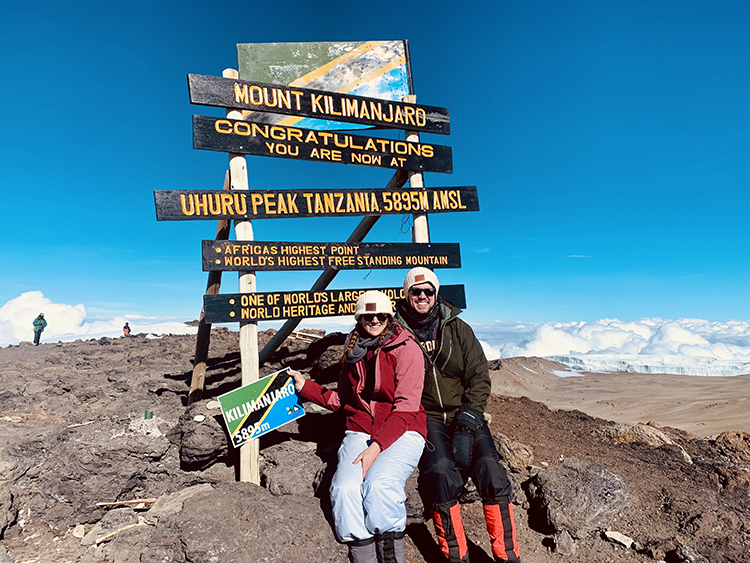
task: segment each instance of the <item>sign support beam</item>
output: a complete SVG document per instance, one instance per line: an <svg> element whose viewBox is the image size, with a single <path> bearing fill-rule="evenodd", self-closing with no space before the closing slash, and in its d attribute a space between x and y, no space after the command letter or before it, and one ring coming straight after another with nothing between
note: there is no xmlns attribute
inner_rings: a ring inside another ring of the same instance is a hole
<svg viewBox="0 0 750 563"><path fill-rule="evenodd" d="M302 321L303 317L288 319L285 323L266 345L260 353L259 360L259 364L263 365L285 340L296 328ZM366 236L381 216L377 216L367 216L363 217L359 224L345 242L350 243L362 242ZM318 291L326 289L330 283L338 273L339 269L327 268L319 277L309 291ZM399 189L405 185L407 178L407 173L403 170L398 170L394 174L385 189Z"/></svg>
<svg viewBox="0 0 750 563"><path fill-rule="evenodd" d="M210 344L211 323L205 322L205 306L201 311L197 335L193 369L190 389L188 399L188 405L201 400L204 389L208 355ZM208 277L206 295L217 295L220 290L222 271L210 271ZM216 241L229 239L230 221L223 219L217 222ZM228 170L225 175L223 190L230 190L230 175Z"/></svg>
<svg viewBox="0 0 750 563"><path fill-rule="evenodd" d="M428 218L426 213L413 214L412 242L417 243L430 243ZM409 171L409 183L411 188L417 188L424 189L424 184L423 173L420 171ZM406 131L406 141L419 143L420 139L419 133L414 131ZM403 101L412 104L416 104L416 95L412 94L404 97Z"/></svg>
<svg viewBox="0 0 750 563"><path fill-rule="evenodd" d="M240 323L240 352L242 379L242 386L248 385L259 379L258 346L257 336L258 332L257 323L248 321ZM240 448L240 481L260 485L259 462L259 440L251 440ZM232 190L249 190L246 159L243 154L229 153L230 185ZM255 271L239 272L239 293L255 293L257 288ZM238 241L252 241L254 237L252 221L235 221L235 236ZM225 78L239 79L239 72L234 69L225 69L222 74ZM230 119L242 119L242 113L238 110L229 110L226 115Z"/></svg>

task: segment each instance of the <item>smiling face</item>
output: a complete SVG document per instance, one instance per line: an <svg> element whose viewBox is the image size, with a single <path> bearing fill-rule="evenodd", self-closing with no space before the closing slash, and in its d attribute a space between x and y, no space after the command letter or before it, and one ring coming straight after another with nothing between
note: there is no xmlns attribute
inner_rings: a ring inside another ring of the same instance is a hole
<svg viewBox="0 0 750 563"><path fill-rule="evenodd" d="M406 297L407 303L413 310L422 315L425 315L431 311L436 302L437 294L433 285L428 282L422 282L411 287ZM424 290L433 293L429 297Z"/></svg>
<svg viewBox="0 0 750 563"><path fill-rule="evenodd" d="M364 314L359 317L359 324L363 330L372 337L379 336L385 329L388 323L388 315L380 313L381 314Z"/></svg>

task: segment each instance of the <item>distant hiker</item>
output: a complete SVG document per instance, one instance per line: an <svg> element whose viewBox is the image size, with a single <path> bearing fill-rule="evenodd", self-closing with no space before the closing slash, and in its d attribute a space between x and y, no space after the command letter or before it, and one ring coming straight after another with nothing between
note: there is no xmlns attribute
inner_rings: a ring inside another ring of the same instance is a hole
<svg viewBox="0 0 750 563"><path fill-rule="evenodd" d="M346 413L346 433L338 452L338 464L330 488L334 524L338 539L348 545L350 561L354 563L405 563L405 531L407 515L405 505L405 482L417 466L425 443L426 425L425 412L420 403L424 381L424 360L419 347L410 333L393 322L393 308L388 296L378 291L366 291L357 299L355 315L357 323L349 336L336 391L329 390L293 370L289 372L301 397L333 410Z"/></svg>
<svg viewBox="0 0 750 563"><path fill-rule="evenodd" d="M128 322L126 322L123 328L123 332L126 337L130 335L131 331L131 329Z"/></svg>
<svg viewBox="0 0 750 563"><path fill-rule="evenodd" d="M422 402L427 414L427 442L432 446L425 449L419 464L419 490L426 507L431 513L441 549L450 563L467 563L469 559L467 539L463 528L458 498L469 475L482 498L484 516L495 562L518 562L519 558L511 500L512 488L505 469L501 463L483 413L491 390L488 364L481 345L469 325L459 318L460 309L438 296L440 284L435 273L425 267L415 267L407 273L403 287L405 297L397 302L395 320L414 334L423 351L426 369Z"/></svg>
<svg viewBox="0 0 750 563"><path fill-rule="evenodd" d="M40 342L41 334L46 326L47 326L47 322L44 318L44 314L40 313L33 321L34 333L34 345L38 346Z"/></svg>

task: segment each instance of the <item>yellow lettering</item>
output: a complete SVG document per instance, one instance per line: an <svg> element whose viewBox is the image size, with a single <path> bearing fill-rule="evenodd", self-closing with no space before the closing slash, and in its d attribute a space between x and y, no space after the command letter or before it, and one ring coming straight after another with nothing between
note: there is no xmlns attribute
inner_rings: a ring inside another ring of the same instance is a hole
<svg viewBox="0 0 750 563"><path fill-rule="evenodd" d="M241 194L235 193L234 198L235 208L237 215L243 215L247 213L247 205L246 198L245 194Z"/></svg>
<svg viewBox="0 0 750 563"><path fill-rule="evenodd" d="M303 197L306 199L307 207L307 213L311 213L313 212L312 203L311 199L312 201L313 194L311 193L303 193Z"/></svg>
<svg viewBox="0 0 750 563"><path fill-rule="evenodd" d="M221 210L222 215L233 215L232 203L233 205L233 199L232 194L221 194L221 206L222 212Z"/></svg>
<svg viewBox="0 0 750 563"><path fill-rule="evenodd" d="M289 91L285 92L277 89L279 103L278 108L285 106L289 109L291 109L291 97ZM286 93L286 98L283 97Z"/></svg>
<svg viewBox="0 0 750 563"><path fill-rule="evenodd" d="M300 101L300 97L303 93L299 91L290 91L291 95L294 95L296 100L296 109L299 110L301 109Z"/></svg>
<svg viewBox="0 0 750 563"><path fill-rule="evenodd" d="M276 214L275 206L275 202L271 199L275 196L269 192L264 195L264 202L267 214L272 215Z"/></svg>
<svg viewBox="0 0 750 563"><path fill-rule="evenodd" d="M334 145L342 148L346 148L348 146L349 142L349 136L347 135L343 135L344 139L344 143L342 144L340 143L338 134L334 134Z"/></svg>
<svg viewBox="0 0 750 563"><path fill-rule="evenodd" d="M194 194L188 194L187 200L190 204L189 211L186 207L186 198L184 194L180 195L182 211L184 215L190 216L195 214L194 199L193 201Z"/></svg>
<svg viewBox="0 0 750 563"><path fill-rule="evenodd" d="M362 192L354 193L354 199L356 208L356 212L369 211L369 209L366 209L366 194Z"/></svg>
<svg viewBox="0 0 750 563"><path fill-rule="evenodd" d="M288 214L288 210L286 205L284 201L284 194L279 194L278 199L278 213L281 214Z"/></svg>
<svg viewBox="0 0 750 563"><path fill-rule="evenodd" d="M198 198L199 197L196 193L195 199L196 215L201 215L201 207L203 215L208 215L208 209L207 194L201 194L200 197L201 201L199 203Z"/></svg>
<svg viewBox="0 0 750 563"><path fill-rule="evenodd" d="M247 123L240 121L234 123L234 133L238 135L245 136L250 136L250 127Z"/></svg>
<svg viewBox="0 0 750 563"><path fill-rule="evenodd" d="M253 215L258 215L258 208L263 202L263 198L261 194L257 193L251 193L250 195L251 199L251 203L253 208Z"/></svg>
<svg viewBox="0 0 750 563"><path fill-rule="evenodd" d="M268 129L268 125L264 125L261 129L261 126L256 123L252 123L252 136L257 137L258 133L265 138L269 138Z"/></svg>
<svg viewBox="0 0 750 563"><path fill-rule="evenodd" d="M231 134L233 129L231 122L225 119L220 119L215 122L215 129L218 133L227 134Z"/></svg>
<svg viewBox="0 0 750 563"><path fill-rule="evenodd" d="M312 112L325 113L325 111L319 103L324 99L324 95L317 95L311 92L311 98Z"/></svg>
<svg viewBox="0 0 750 563"><path fill-rule="evenodd" d="M240 90L240 85L235 82L234 87L235 101L238 103L243 102L241 103L249 104L248 89L245 83Z"/></svg>
<svg viewBox="0 0 750 563"><path fill-rule="evenodd" d="M263 88L263 95L266 106L271 107L276 107L278 104L276 89L272 88L270 89L273 94L273 100L269 102L268 96L269 88Z"/></svg>
<svg viewBox="0 0 750 563"><path fill-rule="evenodd" d="M416 126L416 121L415 123L414 115L415 111L413 107L407 106L404 109L404 114L407 122L411 123L411 124Z"/></svg>
<svg viewBox="0 0 750 563"><path fill-rule="evenodd" d="M250 102L254 105L262 105L263 101L263 96L261 88L258 86L254 85L250 87Z"/></svg>
<svg viewBox="0 0 750 563"><path fill-rule="evenodd" d="M219 194L212 194L208 194L209 211L211 215L218 215L221 211ZM216 195L213 198L212 195Z"/></svg>
<svg viewBox="0 0 750 563"><path fill-rule="evenodd" d="M299 214L299 210L296 204L296 202L297 194L291 194L287 193L287 206L290 211L291 212Z"/></svg>
<svg viewBox="0 0 750 563"><path fill-rule="evenodd" d="M358 100L354 99L347 98L343 101L345 101L345 115L358 117Z"/></svg>

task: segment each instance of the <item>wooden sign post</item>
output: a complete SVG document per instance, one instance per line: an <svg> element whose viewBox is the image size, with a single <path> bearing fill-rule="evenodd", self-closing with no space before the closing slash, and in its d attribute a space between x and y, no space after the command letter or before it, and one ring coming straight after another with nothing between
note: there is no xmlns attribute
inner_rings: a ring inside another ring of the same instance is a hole
<svg viewBox="0 0 750 563"><path fill-rule="evenodd" d="M452 148L423 142L419 133L450 134L448 109L417 104L412 85L407 41L371 41L327 43L238 45L239 71L226 68L222 78L189 74L188 79L191 103L227 108L225 118L193 116L193 148L229 153L228 186L223 190L167 190L154 193L158 220L220 220L216 239L203 241L203 269L211 273L202 311L189 403L202 397L210 322L238 322L243 390L259 380L259 368L304 318L352 315L357 298L367 289L326 289L338 272L344 269L458 268L462 265L458 243L430 243L428 213L479 211L476 187L424 188L423 172L453 173ZM245 154L396 169L385 189L249 189ZM362 216L361 222L344 243L322 242L255 241L252 219L259 219ZM252 427L236 426L232 443L240 447L240 481L259 484L259 441L252 438L273 427L259 418ZM324 270L309 291L257 292L255 271L314 270ZM379 216L388 214L413 214L412 243L362 243ZM260 353L258 349L258 320L288 320ZM354 134L347 131L374 127L404 130L405 141ZM239 294L218 294L221 271L239 271ZM254 412L259 400L248 401L242 391L240 404L227 406L225 414L235 424L242 413ZM461 308L465 307L464 286L442 285L440 294ZM404 297L402 287L381 288L394 302ZM226 222L234 220L235 241L228 241Z"/></svg>
<svg viewBox="0 0 750 563"><path fill-rule="evenodd" d="M188 397L188 405L201 399L205 383L206 367L210 343L211 324L205 321L205 308L202 308L199 321L190 390ZM219 293L222 275L221 271L210 271L208 277L205 295L215 295ZM225 240L229 239L230 223L229 219L220 219L217 224L215 241ZM224 190L230 190L230 182L229 171L225 173Z"/></svg>
<svg viewBox="0 0 750 563"><path fill-rule="evenodd" d="M242 386L251 384L259 379L258 347L257 337L258 331L257 322L247 320L240 323L240 333L239 337L242 380ZM240 481L260 485L259 458L259 440L250 440L240 448ZM229 153L230 185L232 190L249 190L246 160L244 154ZM249 270L239 273L239 293L247 294L256 293L256 277L254 271ZM254 237L252 222L248 220L241 221L235 220L235 236L238 241L252 241ZM240 76L235 69L225 69L222 75L226 78L236 79ZM242 119L241 110L228 110L227 119Z"/></svg>

